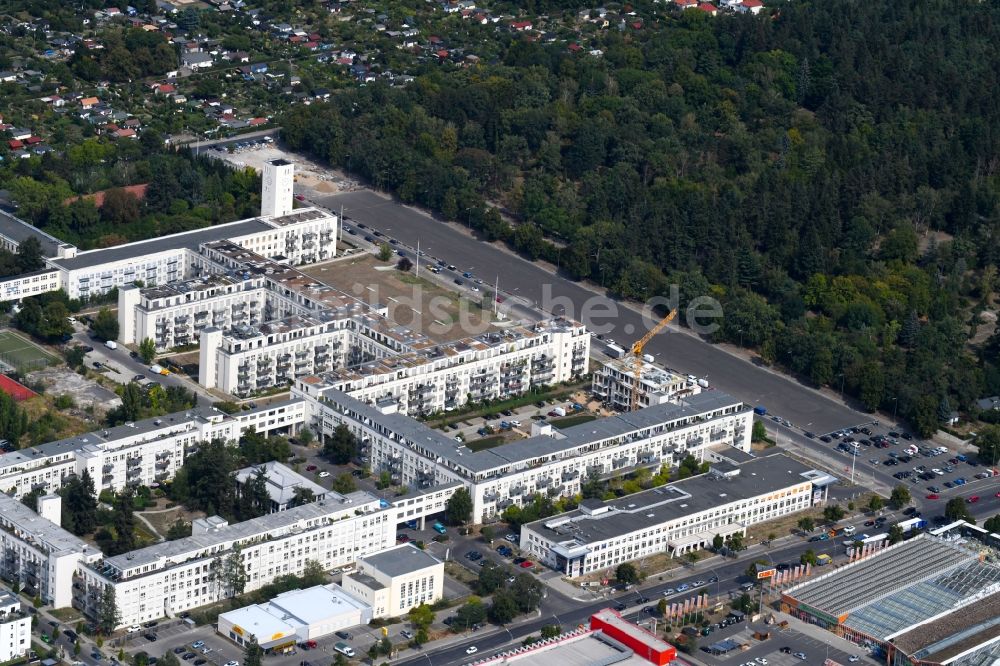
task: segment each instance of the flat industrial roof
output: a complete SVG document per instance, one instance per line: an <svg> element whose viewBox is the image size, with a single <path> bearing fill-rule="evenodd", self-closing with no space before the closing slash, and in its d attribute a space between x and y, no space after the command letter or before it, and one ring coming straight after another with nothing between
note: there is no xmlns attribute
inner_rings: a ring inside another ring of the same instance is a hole
<svg viewBox="0 0 1000 666"><path fill-rule="evenodd" d="M307 625L326 623L333 617L366 608L366 604L352 597L337 584L324 585L298 590L293 590L278 595L267 604L271 609L283 612Z"/></svg>
<svg viewBox="0 0 1000 666"><path fill-rule="evenodd" d="M395 546L375 554L363 557L362 561L384 574L391 577L395 577L424 569L442 563L438 559L429 553L416 547L412 544L408 543L399 546Z"/></svg>
<svg viewBox="0 0 1000 666"><path fill-rule="evenodd" d="M578 509L527 524L528 529L556 541L573 539L581 545L604 541L714 508L722 504L756 496L810 481L804 475L812 469L780 453L769 457L756 458L740 465L717 463L712 468L726 472L738 470L738 474L722 477L711 472L605 502L590 502L587 507L608 507L606 511L592 515Z"/></svg>
<svg viewBox="0 0 1000 666"><path fill-rule="evenodd" d="M941 663L978 646L991 642L1000 636L1000 592L996 592L985 598L963 606L944 616L918 625L892 638L893 644L906 654L924 660Z"/></svg>
<svg viewBox="0 0 1000 666"><path fill-rule="evenodd" d="M170 250L183 249L196 250L202 243L244 236L274 229L271 225L259 218L248 219L131 243L104 249L98 249L81 252L72 258L53 259L52 263L66 270L76 270L94 267L106 263L138 258L142 256Z"/></svg>
<svg viewBox="0 0 1000 666"><path fill-rule="evenodd" d="M584 630L575 632L501 653L476 663L482 666L493 664L517 664L521 666L609 666L648 666L650 662L635 655L631 649L608 637L599 631Z"/></svg>
<svg viewBox="0 0 1000 666"><path fill-rule="evenodd" d="M840 568L835 571L790 589L785 593L799 602L836 618L848 614L847 624L865 629L866 633L887 635L934 615L960 599L963 592L948 583L948 573L977 562L977 555L955 543L924 534L889 547L873 555ZM935 610L938 603L946 604Z"/></svg>

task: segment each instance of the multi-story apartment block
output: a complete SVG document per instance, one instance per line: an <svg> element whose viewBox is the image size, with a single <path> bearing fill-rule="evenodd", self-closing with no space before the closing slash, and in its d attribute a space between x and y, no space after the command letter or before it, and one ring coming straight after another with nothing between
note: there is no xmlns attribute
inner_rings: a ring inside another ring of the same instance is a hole
<svg viewBox="0 0 1000 666"><path fill-rule="evenodd" d="M390 472L394 482L421 489L459 481L469 489L473 500L473 523L481 523L512 505L522 505L539 492L555 497L576 495L588 476L608 477L621 475L642 467L676 466L688 453L704 461L710 450L732 447L749 452L752 416L749 406L717 390L692 396L678 404L667 403L562 429L543 423L533 424L532 437L476 452L442 433L400 413L396 400L383 401L373 406L333 388L317 377L298 379L292 393L308 401L308 419L315 430L326 435L343 423L362 441L363 453L372 469Z"/></svg>
<svg viewBox="0 0 1000 666"><path fill-rule="evenodd" d="M642 363L640 373L640 380L636 386L635 373L636 358L630 354L619 358L606 361L592 374L592 392L611 408L624 411L632 408L632 394L637 388L636 405L642 407L676 401L680 398L701 393L701 387L696 380L664 369L647 360Z"/></svg>
<svg viewBox="0 0 1000 666"><path fill-rule="evenodd" d="M59 289L59 271L52 269L43 269L36 271L15 276L0 280L0 301L14 301Z"/></svg>
<svg viewBox="0 0 1000 666"><path fill-rule="evenodd" d="M251 427L262 433L282 431L289 432L305 419L305 402L300 400L265 406L231 415L210 407L202 407L93 432L0 455L0 489L16 498L38 489L55 492L69 475L81 475L87 470L98 492L103 489L119 490L127 486L147 485L171 479L188 454L197 449L199 443L215 439L236 440L243 431Z"/></svg>
<svg viewBox="0 0 1000 666"><path fill-rule="evenodd" d="M362 600L372 608L372 614L374 618L397 617L406 614L413 608L422 604L432 604L443 597L444 563L431 554L408 543L359 559L356 572L344 576L342 586L350 595Z"/></svg>
<svg viewBox="0 0 1000 666"><path fill-rule="evenodd" d="M378 498L363 492L336 496L232 525L217 517L196 523L191 537L158 544L117 556L80 564L73 593L73 606L94 617L104 586L113 585L124 626L155 619L219 601L231 595L222 571L226 558L237 551L246 575L246 591L258 589L280 575L301 574L309 561L316 561L326 570L352 563L359 558L382 551L395 544L395 528L390 512L382 510Z"/></svg>
<svg viewBox="0 0 1000 666"><path fill-rule="evenodd" d="M72 592L72 580L74 573L81 564L98 560L102 556L98 550L49 520L40 516L18 500L0 492L0 574L5 580L17 582L24 588L34 592L47 604L57 607L64 607L70 604Z"/></svg>
<svg viewBox="0 0 1000 666"><path fill-rule="evenodd" d="M19 600L15 595L3 591L0 595L0 661L7 662L26 655L31 647L31 615L23 611Z"/></svg>
<svg viewBox="0 0 1000 666"><path fill-rule="evenodd" d="M708 473L610 501L584 500L578 509L522 526L519 546L523 552L537 558L544 564L572 577L614 568L625 562L664 552L677 555L709 547L716 535L744 534L747 526L803 510L824 499L830 477L783 455L776 455L751 460L738 465L725 462L714 463Z"/></svg>

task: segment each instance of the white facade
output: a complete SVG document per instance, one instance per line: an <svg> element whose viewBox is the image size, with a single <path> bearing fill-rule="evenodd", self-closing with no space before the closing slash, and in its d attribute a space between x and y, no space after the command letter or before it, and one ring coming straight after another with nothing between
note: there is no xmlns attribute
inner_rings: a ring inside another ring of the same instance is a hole
<svg viewBox="0 0 1000 666"><path fill-rule="evenodd" d="M339 585L332 584L282 593L266 603L247 607L219 614L217 632L241 646L254 640L265 650L276 652L289 649L302 642L319 639L340 630L366 624L372 619L371 607L348 594Z"/></svg>
<svg viewBox="0 0 1000 666"><path fill-rule="evenodd" d="M710 448L730 447L749 452L752 414L748 406L718 391L694 396L678 405L664 404L559 430L547 425L538 426L532 437L476 453L442 433L399 413L395 402L376 408L329 387L316 377L297 381L292 393L308 401L309 421L317 432L328 436L340 423L345 425L362 441L362 453L373 471L389 471L394 481L420 490L458 481L468 488L473 498L473 523L480 523L500 514L507 506L525 504L538 492L554 497L576 495L589 475L605 476L625 474L640 467L676 466L688 453L704 461Z"/></svg>
<svg viewBox="0 0 1000 666"><path fill-rule="evenodd" d="M615 410L630 411L633 391L636 387L635 376L635 358L630 354L620 358L608 360L595 370L592 377L592 393ZM640 408L668 402L676 402L682 398L700 393L701 389L697 381L659 367L647 361L642 364L636 404Z"/></svg>
<svg viewBox="0 0 1000 666"><path fill-rule="evenodd" d="M738 466L717 462L709 473L608 502L585 500L578 509L522 526L519 547L523 553L571 577L614 568L623 563L663 552L678 555L708 547L716 535L744 534L747 526L807 509L813 504L816 491L813 482L816 472L781 454L749 461Z"/></svg>
<svg viewBox="0 0 1000 666"><path fill-rule="evenodd" d="M59 271L51 269L46 269L16 276L0 280L0 301L13 301L51 291L55 291L60 288Z"/></svg>
<svg viewBox="0 0 1000 666"><path fill-rule="evenodd" d="M0 493L0 561L0 575L8 581L15 581L23 587L33 589L44 603L57 608L70 606L74 573L80 564L97 560L101 557L101 553L61 527L41 517L18 500Z"/></svg>
<svg viewBox="0 0 1000 666"><path fill-rule="evenodd" d="M294 164L282 159L270 160L264 164L262 179L262 215L284 215L291 211L293 206Z"/></svg>
<svg viewBox="0 0 1000 666"><path fill-rule="evenodd" d="M258 589L281 575L302 573L308 561L315 561L325 570L343 566L390 547L395 541L395 526L389 513L381 510L378 498L359 491L336 499L328 499L232 525L223 522L190 537L158 544L81 567L80 574L83 584L74 590L73 605L93 617L104 586L113 584L124 626L159 618L222 600L230 596L221 577L215 574L236 545L240 546L241 561L247 576L246 591Z"/></svg>
<svg viewBox="0 0 1000 666"><path fill-rule="evenodd" d="M21 603L14 595L5 592L0 595L0 661L6 662L26 655L31 646L31 616L21 610Z"/></svg>
<svg viewBox="0 0 1000 666"><path fill-rule="evenodd" d="M362 600L371 607L374 618L395 617L405 615L413 608L423 603L432 604L443 597L444 563L432 555L411 544L403 544L359 560L357 572L344 575L342 585L348 593Z"/></svg>

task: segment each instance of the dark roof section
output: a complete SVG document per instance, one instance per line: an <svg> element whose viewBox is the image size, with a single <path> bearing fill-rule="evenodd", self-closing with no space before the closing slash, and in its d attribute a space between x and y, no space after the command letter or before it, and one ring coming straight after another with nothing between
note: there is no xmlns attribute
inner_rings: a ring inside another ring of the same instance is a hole
<svg viewBox="0 0 1000 666"><path fill-rule="evenodd" d="M26 222L5 212L0 211L0 234L19 244L25 240L34 237L40 242L43 256L50 259L56 257L60 246L69 246L69 244L59 240Z"/></svg>
<svg viewBox="0 0 1000 666"><path fill-rule="evenodd" d="M985 598L964 606L945 616L916 626L912 629L894 638L892 642L907 655L932 662L943 663L954 657L978 646L991 641L1000 635L1000 591Z"/></svg>
<svg viewBox="0 0 1000 666"><path fill-rule="evenodd" d="M97 266L105 263L125 260L164 251L184 248L195 250L203 243L239 237L272 229L272 227L262 220L255 218L171 235L104 249L91 250L79 253L76 257L56 260L52 262L65 270L78 270Z"/></svg>

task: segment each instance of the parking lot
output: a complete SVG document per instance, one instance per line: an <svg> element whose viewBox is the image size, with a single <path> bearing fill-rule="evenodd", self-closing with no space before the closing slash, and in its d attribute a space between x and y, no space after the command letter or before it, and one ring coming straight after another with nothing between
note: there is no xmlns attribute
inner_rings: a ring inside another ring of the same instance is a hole
<svg viewBox="0 0 1000 666"><path fill-rule="evenodd" d="M758 624L748 627L743 624L719 630L707 637L700 637L698 659L710 664L730 666L798 666L804 665L819 666L829 659L841 664L859 663L871 664L875 663L861 647L853 648L851 644L826 632L821 638L792 629L780 631L773 625L769 626ZM749 644L750 648L746 650L737 649L725 654L715 655L706 651L709 645L729 638L741 644ZM770 632L771 638L761 641L752 637L756 630Z"/></svg>

